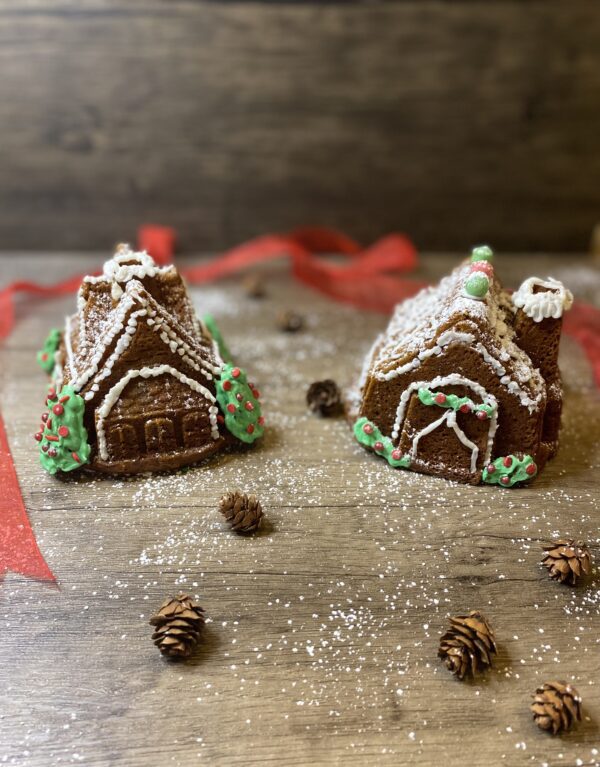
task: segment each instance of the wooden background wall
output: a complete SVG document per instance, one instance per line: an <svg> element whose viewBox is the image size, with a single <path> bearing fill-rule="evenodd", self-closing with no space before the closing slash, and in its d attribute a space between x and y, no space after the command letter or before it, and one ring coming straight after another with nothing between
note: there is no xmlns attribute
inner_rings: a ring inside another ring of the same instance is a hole
<svg viewBox="0 0 600 767"><path fill-rule="evenodd" d="M479 0L330 3L205 2L197 0L0 0L0 248L103 248L132 235L140 221L154 220L176 226L187 249L218 249L258 233L307 223L334 224L365 240L395 228L407 231L422 248L463 248L484 239L503 249L573 250L586 247L591 228L600 217L600 3L592 0Z"/></svg>

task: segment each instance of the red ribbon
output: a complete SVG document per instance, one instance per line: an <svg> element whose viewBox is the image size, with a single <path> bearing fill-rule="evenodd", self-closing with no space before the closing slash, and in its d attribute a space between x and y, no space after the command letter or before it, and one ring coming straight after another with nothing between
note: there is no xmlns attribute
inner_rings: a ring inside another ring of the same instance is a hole
<svg viewBox="0 0 600 767"><path fill-rule="evenodd" d="M37 545L27 514L20 489L2 418L0 413L0 481L1 485L0 502L0 580L8 570L27 576L43 580L55 581L55 577L46 563Z"/></svg>
<svg viewBox="0 0 600 767"><path fill-rule="evenodd" d="M398 302L416 293L425 283L397 276L415 269L418 262L416 250L408 238L399 234L391 234L365 249L343 234L331 230L314 228L297 230L287 234L266 235L238 246L214 260L183 270L184 277L192 284L200 284L228 276L263 262L289 256L293 275L299 281L333 299L359 308L389 313ZM32 577L55 580L39 551L26 514L0 414L0 485L4 492L0 499L0 576L9 569ZM565 318L564 330L581 344L593 369L596 382L600 387L600 311L593 306L578 303ZM78 275L53 285L41 285L30 282L15 282L0 291L0 338L6 338L13 329L15 320L14 301L16 294L23 293L45 296L57 296L77 291L84 275ZM149 252L157 262L163 265L172 261L175 247L175 231L169 227L145 226L139 232L139 247ZM333 253L346 257L346 264L319 257L319 253Z"/></svg>

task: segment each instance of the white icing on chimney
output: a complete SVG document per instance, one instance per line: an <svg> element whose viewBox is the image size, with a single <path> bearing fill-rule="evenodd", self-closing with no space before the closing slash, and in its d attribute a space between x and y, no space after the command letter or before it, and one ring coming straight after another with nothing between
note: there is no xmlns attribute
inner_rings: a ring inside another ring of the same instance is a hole
<svg viewBox="0 0 600 767"><path fill-rule="evenodd" d="M563 312L569 310L573 303L573 295L562 283L552 278L545 280L535 277L531 277L524 281L520 288L513 294L512 299L515 306L522 309L530 318L537 322L550 317L557 319L562 317ZM544 289L540 292L534 292L536 287Z"/></svg>

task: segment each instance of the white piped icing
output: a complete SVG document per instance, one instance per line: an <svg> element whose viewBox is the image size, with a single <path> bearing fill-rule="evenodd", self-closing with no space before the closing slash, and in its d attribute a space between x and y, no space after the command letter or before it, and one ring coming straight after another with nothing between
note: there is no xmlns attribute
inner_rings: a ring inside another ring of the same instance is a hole
<svg viewBox="0 0 600 767"><path fill-rule="evenodd" d="M174 266L159 267L146 251L133 251L128 244L120 244L112 259L104 263L102 276L94 277L86 277L83 282L94 283L107 281L111 282L111 296L116 302L120 299L124 291L122 285L133 279L141 280L147 277L152 277L173 270Z"/></svg>
<svg viewBox="0 0 600 767"><path fill-rule="evenodd" d="M413 439L410 453L411 459L415 460L419 441L422 437L432 432L441 425L445 423L446 426L453 429L461 443L471 450L470 472L473 473L477 470L477 461L479 453L479 449L466 435L459 427L456 420L456 413L452 410L447 410L440 418L434 421L417 433Z"/></svg>
<svg viewBox="0 0 600 767"><path fill-rule="evenodd" d="M449 375L436 377L430 381L420 381L411 383L402 394L397 410L396 417L391 437L394 441L398 439L406 414L411 395L420 388L436 389L443 386L460 385L469 388L477 394L481 400L493 406L484 461L488 462L491 456L494 439L498 423L498 403L495 397L486 391L484 387L479 383L463 377L458 374L454 373ZM459 429L458 425L448 424L454 429L458 437L463 441L458 433ZM441 424L445 419L446 414L436 422L436 426ZM414 459L416 447L413 440L412 455ZM478 460L475 456L475 465ZM468 438L463 433L464 439Z"/></svg>
<svg viewBox="0 0 600 767"><path fill-rule="evenodd" d="M209 417L211 425L211 436L216 441L219 437L218 423L217 419L218 411L215 397L208 389L169 365L160 365L153 367L146 367L130 371L117 382L107 393L96 412L97 417L96 426L99 453L102 459L106 461L109 457L106 445L106 437L104 427L105 421L124 389L130 381L137 377L148 378L167 374L176 378L194 391L203 395L211 404L209 408Z"/></svg>
<svg viewBox="0 0 600 767"><path fill-rule="evenodd" d="M515 306L521 309L535 322L539 322L550 317L556 319L562 317L564 311L569 310L573 303L573 294L560 282L553 278L543 279L532 277L523 282L519 289L513 294L512 299ZM543 288L538 292L534 292L536 288Z"/></svg>

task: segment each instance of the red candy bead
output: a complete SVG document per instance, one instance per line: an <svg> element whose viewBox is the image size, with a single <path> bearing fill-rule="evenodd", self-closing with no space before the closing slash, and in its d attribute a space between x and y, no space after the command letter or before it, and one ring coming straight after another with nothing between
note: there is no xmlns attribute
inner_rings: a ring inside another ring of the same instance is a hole
<svg viewBox="0 0 600 767"><path fill-rule="evenodd" d="M493 265L489 262L481 260L481 261L474 262L471 266L469 271L472 273L475 272L484 272L488 277L492 276L494 272Z"/></svg>
<svg viewBox="0 0 600 767"><path fill-rule="evenodd" d="M531 476L535 474L537 470L537 467L535 463L532 463L527 466L525 470L527 474Z"/></svg>
<svg viewBox="0 0 600 767"><path fill-rule="evenodd" d="M400 450L398 449L394 449L391 454L392 459L395 460L399 460L402 458L402 454Z"/></svg>
<svg viewBox="0 0 600 767"><path fill-rule="evenodd" d="M47 399L52 400L56 398L56 392L54 388L50 388L47 395Z"/></svg>
<svg viewBox="0 0 600 767"><path fill-rule="evenodd" d="M485 420L489 417L488 416L487 412L484 410L481 410L477 411L476 415L479 420Z"/></svg>
<svg viewBox="0 0 600 767"><path fill-rule="evenodd" d="M501 476L500 482L504 485L508 485L510 482L510 478L507 476L503 476L502 478Z"/></svg>
<svg viewBox="0 0 600 767"><path fill-rule="evenodd" d="M466 403L462 405L461 405L459 409L460 409L460 412L465 413L469 413L471 409L470 405Z"/></svg>
<svg viewBox="0 0 600 767"><path fill-rule="evenodd" d="M373 428L372 424L368 423L364 424L363 429L364 433L369 435L373 433Z"/></svg>
<svg viewBox="0 0 600 767"><path fill-rule="evenodd" d="M224 423L224 419L222 415L220 414L218 414L217 417L217 421L219 424L223 424Z"/></svg>
<svg viewBox="0 0 600 767"><path fill-rule="evenodd" d="M50 446L46 443L42 445L41 448L43 452L47 452L49 447Z"/></svg>
<svg viewBox="0 0 600 767"><path fill-rule="evenodd" d="M72 458L78 463L80 463L80 459L77 453L76 452L72 452Z"/></svg>
<svg viewBox="0 0 600 767"><path fill-rule="evenodd" d="M241 402L243 399L243 395L241 393L237 393L236 395L236 399Z"/></svg>
<svg viewBox="0 0 600 767"><path fill-rule="evenodd" d="M227 405L227 407L228 413L235 413L237 409L235 405L231 404Z"/></svg>
<svg viewBox="0 0 600 767"><path fill-rule="evenodd" d="M504 467L509 468L511 467L512 463L512 458L511 456L507 456L503 459L503 463Z"/></svg>
<svg viewBox="0 0 600 767"><path fill-rule="evenodd" d="M254 388L252 388L252 393L254 397L254 398L258 400L260 397L260 392L258 389Z"/></svg>
<svg viewBox="0 0 600 767"><path fill-rule="evenodd" d="M241 370L238 368L234 368L231 373L233 377L237 379L240 375L241 374Z"/></svg>
<svg viewBox="0 0 600 767"><path fill-rule="evenodd" d="M230 391L232 387L232 385L231 381L227 379L223 382L222 387L224 391Z"/></svg>
<svg viewBox="0 0 600 767"><path fill-rule="evenodd" d="M47 353L43 353L41 356L42 361L44 361L44 362L48 360L48 355Z"/></svg>
<svg viewBox="0 0 600 767"><path fill-rule="evenodd" d="M379 441L375 443L373 447L376 452L380 452L383 451L384 447L383 443Z"/></svg>
<svg viewBox="0 0 600 767"><path fill-rule="evenodd" d="M250 412L254 410L254 406L250 401L246 401L245 405L244 406L246 410Z"/></svg>
<svg viewBox="0 0 600 767"><path fill-rule="evenodd" d="M41 418L42 422L46 423L49 417L49 414L46 412L42 414Z"/></svg>
<svg viewBox="0 0 600 767"><path fill-rule="evenodd" d="M259 426L263 426L265 422L265 418L262 416L260 416L258 420L258 424Z"/></svg>
<svg viewBox="0 0 600 767"><path fill-rule="evenodd" d="M494 464L489 464L487 467L487 473L490 474L494 473L496 470L496 466L495 468Z"/></svg>
<svg viewBox="0 0 600 767"><path fill-rule="evenodd" d="M48 455L53 458L57 456L57 450L54 448L50 448L48 451Z"/></svg>
<svg viewBox="0 0 600 767"><path fill-rule="evenodd" d="M246 431L248 434L252 434L254 432L254 428L255 428L253 424L249 424L246 429Z"/></svg>
<svg viewBox="0 0 600 767"><path fill-rule="evenodd" d="M444 404L445 403L447 398L445 394L443 393L438 393L435 397L435 402L440 405Z"/></svg>
<svg viewBox="0 0 600 767"><path fill-rule="evenodd" d="M39 442L41 442L43 438L43 433L41 432L39 432L34 435L34 439Z"/></svg>
<svg viewBox="0 0 600 767"><path fill-rule="evenodd" d="M59 436L63 437L67 437L69 434L69 430L67 426L63 425L59 427L58 432Z"/></svg>
<svg viewBox="0 0 600 767"><path fill-rule="evenodd" d="M53 406L52 411L55 415L59 416L63 414L64 412L64 408L61 404L57 404Z"/></svg>

